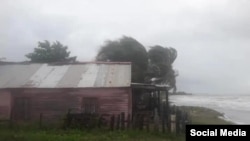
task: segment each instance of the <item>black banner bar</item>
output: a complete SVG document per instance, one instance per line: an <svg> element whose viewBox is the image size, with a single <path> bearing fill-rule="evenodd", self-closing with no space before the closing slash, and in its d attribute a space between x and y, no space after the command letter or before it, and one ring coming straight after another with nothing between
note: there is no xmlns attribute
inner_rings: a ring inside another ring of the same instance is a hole
<svg viewBox="0 0 250 141"><path fill-rule="evenodd" d="M236 139L240 141L250 141L250 125L186 125L186 141L200 141L204 139L209 139L215 141L231 139L236 140Z"/></svg>

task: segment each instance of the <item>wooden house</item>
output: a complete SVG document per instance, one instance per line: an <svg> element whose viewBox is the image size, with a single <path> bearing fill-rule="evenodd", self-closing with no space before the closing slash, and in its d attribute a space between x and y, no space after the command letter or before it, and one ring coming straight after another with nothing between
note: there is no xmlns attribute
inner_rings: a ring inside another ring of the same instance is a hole
<svg viewBox="0 0 250 141"><path fill-rule="evenodd" d="M0 119L22 120L27 121L38 120L41 114L48 120L61 119L70 110L76 112L107 114L120 114L122 111L126 115L135 113L141 111L153 110L155 108L160 109L159 105L160 101L159 96L161 91L167 92L167 87L131 83L131 63L123 62L124 63L101 62L92 62L88 63L56 64L15 63L4 63L0 64ZM145 93L150 97L154 97L154 101L149 102L142 98ZM144 101L144 108L143 106L142 101ZM147 105L151 103L151 107Z"/></svg>

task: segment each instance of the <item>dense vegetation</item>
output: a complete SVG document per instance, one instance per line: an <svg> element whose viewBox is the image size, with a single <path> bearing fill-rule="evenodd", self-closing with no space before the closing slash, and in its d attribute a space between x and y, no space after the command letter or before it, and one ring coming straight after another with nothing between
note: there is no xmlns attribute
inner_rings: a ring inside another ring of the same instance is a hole
<svg viewBox="0 0 250 141"><path fill-rule="evenodd" d="M38 42L38 46L36 49L35 47L33 52L26 55L26 57L30 59L32 61L30 62L43 63L58 62L62 62L62 61L66 62L71 61L75 61L76 59L76 57L69 57L71 52L67 51L68 47L63 45L59 42L57 41L52 44L50 44L50 42L46 40L43 42Z"/></svg>
<svg viewBox="0 0 250 141"><path fill-rule="evenodd" d="M96 57L96 60L99 61L121 62L132 62L132 81L135 82L144 82L144 77L147 69L148 57L147 52L144 46L136 40L130 37L123 37L123 38L113 41L106 41L106 45L102 46Z"/></svg>
<svg viewBox="0 0 250 141"><path fill-rule="evenodd" d="M136 40L131 37L125 36L117 40L111 41L106 41L105 45L101 47L96 57L96 61L101 61L124 62L132 62L132 82L147 83L162 84L166 84L170 86L176 92L176 77L177 75L172 66L173 63L177 57L177 51L173 48L169 47L163 47L158 45L151 47L148 52L146 50L144 46Z"/></svg>

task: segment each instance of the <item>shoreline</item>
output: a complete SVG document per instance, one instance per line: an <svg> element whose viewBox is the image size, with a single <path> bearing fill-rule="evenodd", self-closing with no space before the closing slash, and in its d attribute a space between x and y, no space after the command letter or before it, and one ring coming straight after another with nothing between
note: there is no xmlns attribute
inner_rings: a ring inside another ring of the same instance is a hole
<svg viewBox="0 0 250 141"><path fill-rule="evenodd" d="M205 107L193 106L177 106L179 107L183 110L188 112L189 115L191 119L191 124L225 124L232 125L237 124L224 116L224 114L218 111L214 110L210 108Z"/></svg>
<svg viewBox="0 0 250 141"><path fill-rule="evenodd" d="M212 109L222 114L220 118L229 122L233 123L237 125L249 124L250 123L249 119L250 115L249 104L250 97L246 96L242 97L233 95L234 96L228 95L208 95L196 94L192 95L170 95L169 99L170 105L181 106L197 106Z"/></svg>

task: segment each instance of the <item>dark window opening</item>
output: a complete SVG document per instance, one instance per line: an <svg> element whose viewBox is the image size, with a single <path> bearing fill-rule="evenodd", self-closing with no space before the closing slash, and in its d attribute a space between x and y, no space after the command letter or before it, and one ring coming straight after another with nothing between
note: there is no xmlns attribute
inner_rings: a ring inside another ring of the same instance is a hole
<svg viewBox="0 0 250 141"><path fill-rule="evenodd" d="M30 118L30 98L26 98L22 97L23 98L15 98L14 101L13 114L13 118L17 120L29 120Z"/></svg>
<svg viewBox="0 0 250 141"><path fill-rule="evenodd" d="M82 101L82 112L85 113L97 113L98 111L98 102L97 98L83 98Z"/></svg>

